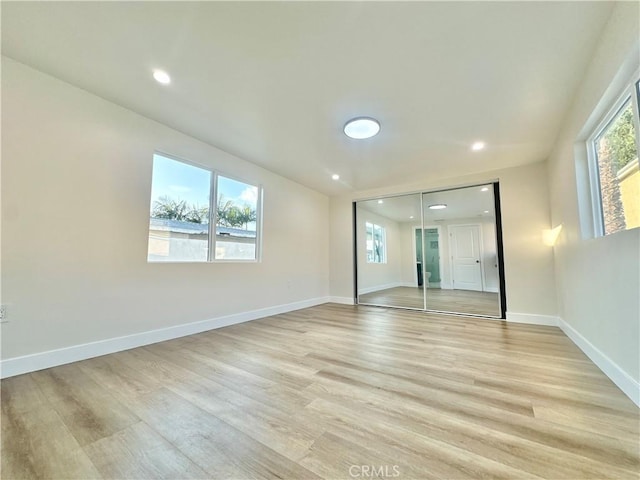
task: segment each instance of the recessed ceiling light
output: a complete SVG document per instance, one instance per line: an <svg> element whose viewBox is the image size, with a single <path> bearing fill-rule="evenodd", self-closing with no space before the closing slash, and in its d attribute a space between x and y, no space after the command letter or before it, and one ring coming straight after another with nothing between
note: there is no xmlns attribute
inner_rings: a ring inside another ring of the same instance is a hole
<svg viewBox="0 0 640 480"><path fill-rule="evenodd" d="M158 82L165 85L170 83L171 81L170 77L165 71L159 70L154 70L153 75L154 79Z"/></svg>
<svg viewBox="0 0 640 480"><path fill-rule="evenodd" d="M380 130L380 125L378 121L372 118L366 117L359 117L349 120L344 127L344 133L349 137L355 139L366 139L375 136Z"/></svg>
<svg viewBox="0 0 640 480"><path fill-rule="evenodd" d="M409 219L413 219L414 217L412 214L409 218Z"/></svg>
<svg viewBox="0 0 640 480"><path fill-rule="evenodd" d="M481 141L476 141L478 142L473 143L471 147L472 150L475 151L479 151L484 149L486 145L485 143Z"/></svg>
<svg viewBox="0 0 640 480"><path fill-rule="evenodd" d="M447 205L445 204L433 204L435 205L431 205L427 208L434 210L438 210L447 208Z"/></svg>
<svg viewBox="0 0 640 480"><path fill-rule="evenodd" d="M331 178L334 180L339 180L340 178L341 177L337 174L333 174Z"/></svg>
<svg viewBox="0 0 640 480"><path fill-rule="evenodd" d="M487 210L484 211L485 215L486 214L490 212Z"/></svg>
<svg viewBox="0 0 640 480"><path fill-rule="evenodd" d="M382 204L385 202L381 199L377 201L378 204Z"/></svg>
<svg viewBox="0 0 640 480"><path fill-rule="evenodd" d="M488 187L484 187L482 188L481 189L482 192L486 192L490 189Z"/></svg>

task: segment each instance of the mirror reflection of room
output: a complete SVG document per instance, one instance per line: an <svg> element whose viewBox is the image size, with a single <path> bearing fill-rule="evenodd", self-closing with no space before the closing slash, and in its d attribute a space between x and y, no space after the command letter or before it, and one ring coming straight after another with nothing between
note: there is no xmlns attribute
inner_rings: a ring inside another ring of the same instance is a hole
<svg viewBox="0 0 640 480"><path fill-rule="evenodd" d="M407 195L356 202L358 250L358 303L444 312L500 317L499 283L493 186L489 184L437 192Z"/></svg>
<svg viewBox="0 0 640 480"><path fill-rule="evenodd" d="M499 284L495 216L493 190L492 185L481 185L466 188L423 194L424 230L423 254L424 268L424 285L427 289L426 298L427 309L439 311L491 316L500 316Z"/></svg>
<svg viewBox="0 0 640 480"><path fill-rule="evenodd" d="M421 225L421 194L412 194L357 202L356 209L358 246L357 250L358 276L358 303L385 306L392 306L417 309L424 309L424 298L421 290L415 282L416 275L412 239L412 225Z"/></svg>

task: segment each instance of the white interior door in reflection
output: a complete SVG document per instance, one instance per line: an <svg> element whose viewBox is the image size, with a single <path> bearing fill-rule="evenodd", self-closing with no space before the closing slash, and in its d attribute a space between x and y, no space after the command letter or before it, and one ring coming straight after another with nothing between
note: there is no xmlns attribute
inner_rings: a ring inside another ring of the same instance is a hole
<svg viewBox="0 0 640 480"><path fill-rule="evenodd" d="M455 225L450 227L451 257L452 255L452 271L453 289L466 290L483 291L482 282L480 236L478 225Z"/></svg>

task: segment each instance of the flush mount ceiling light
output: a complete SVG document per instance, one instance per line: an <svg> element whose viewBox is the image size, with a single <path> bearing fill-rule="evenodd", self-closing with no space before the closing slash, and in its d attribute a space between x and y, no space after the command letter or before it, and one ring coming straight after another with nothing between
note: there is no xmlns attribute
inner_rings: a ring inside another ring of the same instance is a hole
<svg viewBox="0 0 640 480"><path fill-rule="evenodd" d="M472 150L474 151L478 151L483 150L486 146L486 144L485 143L481 141L476 141L478 142L473 143L471 147Z"/></svg>
<svg viewBox="0 0 640 480"><path fill-rule="evenodd" d="M382 204L385 202L381 199L377 201L378 204Z"/></svg>
<svg viewBox="0 0 640 480"><path fill-rule="evenodd" d="M170 77L165 71L159 70L154 70L153 75L154 78L157 82L165 85L170 83L171 81Z"/></svg>
<svg viewBox="0 0 640 480"><path fill-rule="evenodd" d="M432 205L431 205L427 208L434 210L439 210L447 208L447 205L445 204L434 204Z"/></svg>
<svg viewBox="0 0 640 480"><path fill-rule="evenodd" d="M355 139L366 139L375 136L380 130L380 125L378 121L372 118L366 117L359 117L349 120L344 127L344 133L349 137Z"/></svg>
<svg viewBox="0 0 640 480"><path fill-rule="evenodd" d="M334 180L339 180L340 178L341 177L337 174L333 174L331 178Z"/></svg>
<svg viewBox="0 0 640 480"><path fill-rule="evenodd" d="M481 189L482 192L486 192L490 189L488 187L484 187L482 188Z"/></svg>

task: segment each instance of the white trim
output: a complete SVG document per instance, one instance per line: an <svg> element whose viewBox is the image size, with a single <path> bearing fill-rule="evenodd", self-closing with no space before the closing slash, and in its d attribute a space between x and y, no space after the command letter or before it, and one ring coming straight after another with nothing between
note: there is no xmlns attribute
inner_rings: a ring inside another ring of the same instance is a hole
<svg viewBox="0 0 640 480"><path fill-rule="evenodd" d="M7 359L0 361L0 378L5 378L87 359L177 338L270 316L310 307L326 303L333 297L321 297L244 312L145 332L103 340Z"/></svg>
<svg viewBox="0 0 640 480"><path fill-rule="evenodd" d="M330 303L334 303L346 305L353 305L355 304L354 299L350 297L346 297L330 296L328 302Z"/></svg>
<svg viewBox="0 0 640 480"><path fill-rule="evenodd" d="M640 408L640 384L608 357L565 321L559 317L558 324L562 330L587 357L619 388Z"/></svg>
<svg viewBox="0 0 640 480"><path fill-rule="evenodd" d="M485 287L484 292L495 293L499 293L499 288L497 287Z"/></svg>
<svg viewBox="0 0 640 480"><path fill-rule="evenodd" d="M516 323L539 325L546 326L559 326L559 318L556 316L542 315L538 314L518 313L507 312L506 317L507 322Z"/></svg>

